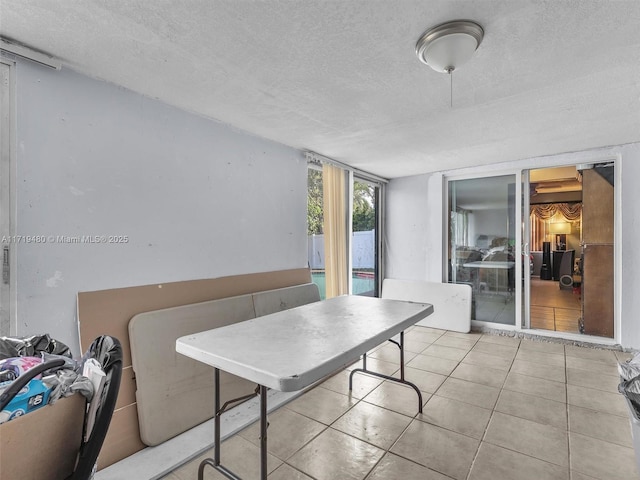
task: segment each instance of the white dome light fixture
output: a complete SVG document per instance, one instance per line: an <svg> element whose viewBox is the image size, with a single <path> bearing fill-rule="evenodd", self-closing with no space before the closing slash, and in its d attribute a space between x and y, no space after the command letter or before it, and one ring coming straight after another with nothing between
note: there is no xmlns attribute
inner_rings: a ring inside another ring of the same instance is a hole
<svg viewBox="0 0 640 480"><path fill-rule="evenodd" d="M437 72L450 74L472 58L474 53L481 43L484 35L484 30L479 24L466 20L456 20L439 25L427 31L421 36L416 45L416 53L419 59Z"/></svg>

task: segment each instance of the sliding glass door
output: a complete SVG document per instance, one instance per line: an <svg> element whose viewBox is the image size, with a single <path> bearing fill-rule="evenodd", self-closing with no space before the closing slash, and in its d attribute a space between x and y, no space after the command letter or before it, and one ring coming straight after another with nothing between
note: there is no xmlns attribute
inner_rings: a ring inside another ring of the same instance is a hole
<svg viewBox="0 0 640 480"><path fill-rule="evenodd" d="M520 211L520 203L516 204L516 194L520 192L519 185L516 185L516 174L490 177L455 180L448 180L448 282L471 285L473 294L472 319L485 322L512 325L516 325L516 306L519 302L520 292L516 280L520 276L521 267L517 265L521 251L517 247L521 234L516 226L516 210Z"/></svg>
<svg viewBox="0 0 640 480"><path fill-rule="evenodd" d="M380 288L382 247L381 240L384 189L382 183L325 163L321 168L314 164L310 164L308 173L307 223L308 231L308 261L312 276L312 281L317 284L322 299L344 294L350 294L368 296L378 296Z"/></svg>
<svg viewBox="0 0 640 480"><path fill-rule="evenodd" d="M362 178L354 177L353 185L352 210L351 259L352 264L351 289L353 295L378 296L379 239L378 234L380 185Z"/></svg>
<svg viewBox="0 0 640 480"><path fill-rule="evenodd" d="M532 329L615 338L615 317L614 220L615 178L614 161L600 163L572 165L559 167L534 169L527 172L528 188L529 231L526 240L531 246L534 267L531 278L530 295L530 305L524 305L526 326Z"/></svg>
<svg viewBox="0 0 640 480"><path fill-rule="evenodd" d="M472 319L504 328L554 331L567 336L583 335L616 338L615 303L616 299L615 240L615 160L516 171L506 174L487 177L447 178L448 206L447 210L446 277L449 282L470 285L473 293Z"/></svg>

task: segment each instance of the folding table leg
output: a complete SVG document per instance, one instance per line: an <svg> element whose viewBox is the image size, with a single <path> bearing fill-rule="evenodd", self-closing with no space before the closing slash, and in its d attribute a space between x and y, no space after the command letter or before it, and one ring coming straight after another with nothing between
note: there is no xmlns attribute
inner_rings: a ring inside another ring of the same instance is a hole
<svg viewBox="0 0 640 480"><path fill-rule="evenodd" d="M351 371L349 378L349 391L352 391L352 383L353 375L357 372L365 373L374 376L398 383L400 383L412 387L418 396L418 409L419 413L423 413L422 399L422 395L418 387L413 383L405 379L404 362L404 332L400 332L400 341L399 343L393 340L388 340L390 341L398 346L400 350L400 362L401 378L397 378L380 373L368 370L366 364L366 352L363 356L363 368L356 368Z"/></svg>
<svg viewBox="0 0 640 480"><path fill-rule="evenodd" d="M260 388L260 451L261 458L260 463L260 476L261 480L267 480L267 472L268 474L267 465L268 454L267 445L267 431L268 427L267 414L267 387L261 385Z"/></svg>
<svg viewBox="0 0 640 480"><path fill-rule="evenodd" d="M227 402L224 406L220 407L220 370L214 367L214 406L215 410L214 423L214 459L206 458L200 464L198 470L198 480L204 480L204 469L207 464L231 480L242 480L242 479L220 464L221 450L221 431L220 418L226 409L227 405L239 401L243 401L256 395L249 395Z"/></svg>
<svg viewBox="0 0 640 480"><path fill-rule="evenodd" d="M221 444L221 420L220 397L220 372L218 368L214 368L214 387L215 391L214 396L214 410L215 414L214 419L214 426L215 430L214 437L215 441L214 448L214 460L215 466L220 466Z"/></svg>

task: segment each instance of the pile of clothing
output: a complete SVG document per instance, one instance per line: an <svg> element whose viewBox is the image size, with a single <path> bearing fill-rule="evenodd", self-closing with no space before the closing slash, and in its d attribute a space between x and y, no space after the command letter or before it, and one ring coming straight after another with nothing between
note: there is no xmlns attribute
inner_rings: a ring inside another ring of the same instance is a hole
<svg viewBox="0 0 640 480"><path fill-rule="evenodd" d="M0 424L31 412L45 405L55 403L60 397L66 397L78 392L91 401L95 389L92 381L83 375L84 364L88 359L73 360L69 347L51 337L47 334L18 338L0 337ZM42 370L35 375L16 392L14 387L19 378L32 372ZM56 365L51 368L42 368L50 365Z"/></svg>

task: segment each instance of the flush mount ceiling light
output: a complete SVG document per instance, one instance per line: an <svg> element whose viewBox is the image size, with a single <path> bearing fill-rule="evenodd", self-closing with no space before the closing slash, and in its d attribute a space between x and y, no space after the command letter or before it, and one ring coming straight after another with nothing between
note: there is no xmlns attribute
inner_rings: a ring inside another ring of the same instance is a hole
<svg viewBox="0 0 640 480"><path fill-rule="evenodd" d="M466 20L456 20L439 25L427 31L421 36L416 45L416 53L419 59L437 72L450 74L470 59L481 43L485 32L482 27L474 22Z"/></svg>
<svg viewBox="0 0 640 480"><path fill-rule="evenodd" d="M480 25L474 22L466 20L456 20L439 25L427 31L421 36L416 45L416 53L420 61L428 65L437 72L450 74L450 104L453 108L453 72L469 60L482 42L484 31Z"/></svg>

